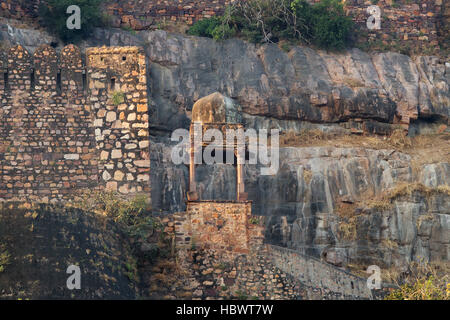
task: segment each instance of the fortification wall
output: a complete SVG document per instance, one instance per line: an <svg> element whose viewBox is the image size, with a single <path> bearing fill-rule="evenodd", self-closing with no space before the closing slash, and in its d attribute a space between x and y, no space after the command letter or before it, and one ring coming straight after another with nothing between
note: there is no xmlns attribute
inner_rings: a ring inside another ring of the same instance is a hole
<svg viewBox="0 0 450 320"><path fill-rule="evenodd" d="M41 0L0 0L0 16L7 18L10 18L28 22L34 22L38 15L38 11L40 3L44 1Z"/></svg>
<svg viewBox="0 0 450 320"><path fill-rule="evenodd" d="M246 297L255 297L262 299L373 299L372 292L366 287L366 280L353 275L345 271L316 259L286 248L264 244L264 224L260 217L251 216L250 203L217 202L204 201L188 203L188 211L163 217L161 221L167 236L175 238L178 260L187 271L185 283L189 283L189 290L183 285L175 289L178 298L189 297L206 299L211 298L236 298L236 293ZM245 212L248 218L246 222L235 218L240 214L241 218ZM158 281L159 276L155 274L152 279ZM156 271L163 273L162 269Z"/></svg>
<svg viewBox="0 0 450 320"><path fill-rule="evenodd" d="M266 248L267 255L271 258L273 264L286 273L298 280L309 288L310 300L315 298L312 294L330 299L367 299L372 298L372 293L367 287L367 279L363 279L309 256L304 255L296 251L289 249L271 245L267 245Z"/></svg>
<svg viewBox="0 0 450 320"><path fill-rule="evenodd" d="M252 236L249 232L249 220L251 217L251 202L209 201L188 201L186 212L176 216L176 242L179 247L190 247L194 245L200 245L207 248L232 251L238 253L244 253L249 251Z"/></svg>
<svg viewBox="0 0 450 320"><path fill-rule="evenodd" d="M89 49L87 53L88 67L84 65L81 51L73 45L66 46L58 55L51 46L40 46L32 56L20 45L0 54L0 201L11 200L53 201L73 198L75 192L86 189L103 189L116 190L124 194L150 192L149 175L150 165L147 136L148 132L146 70L144 54L137 48L127 48ZM123 93L123 102L117 106L113 104L111 97L115 89ZM116 88L106 87L112 76L117 78ZM96 57L102 56L110 58L95 64ZM129 56L129 61L122 60L124 56Z"/></svg>
<svg viewBox="0 0 450 320"><path fill-rule="evenodd" d="M381 30L369 30L365 24L369 16L366 9L376 1L358 0L347 0L345 3L346 11L353 16L357 26L358 36L358 41L361 46L369 46L380 49L394 49L405 53L412 52L421 52L427 54L438 53L440 44L448 48L448 41L449 9L448 0L380 0L375 3L381 10ZM200 19L223 14L225 7L234 0L195 0L165 1L115 0L104 2L105 10L110 18L113 27L127 27L137 30L141 30L158 26L162 21L181 22L191 24ZM38 4L46 0L0 0L0 16L36 22ZM309 0L314 3L320 0Z"/></svg>
<svg viewBox="0 0 450 320"><path fill-rule="evenodd" d="M398 0L381 0L375 3L381 10L381 29L377 30L368 30L366 23L369 16L367 9L372 3L368 1L354 0L347 0L345 4L346 11L353 16L359 33L358 41L360 45L371 45L379 49L395 49L400 52L409 53L420 52L424 54L433 54L439 52L439 41L444 42L439 37L439 31L443 5L446 0L420 0L416 1Z"/></svg>
<svg viewBox="0 0 450 320"><path fill-rule="evenodd" d="M106 6L108 13L114 17L113 22L114 26L126 25L131 27L136 30L143 29L150 24L164 20L174 22L183 22L189 25L201 19L223 14L227 5L235 0L199 0L163 1L159 0L142 2L137 0L115 0L109 2Z"/></svg>

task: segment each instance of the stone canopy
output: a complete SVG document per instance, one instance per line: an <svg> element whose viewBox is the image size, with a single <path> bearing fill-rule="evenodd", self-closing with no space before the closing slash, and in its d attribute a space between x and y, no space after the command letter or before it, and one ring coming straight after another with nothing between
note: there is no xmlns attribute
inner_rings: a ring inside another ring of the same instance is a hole
<svg viewBox="0 0 450 320"><path fill-rule="evenodd" d="M192 110L192 122L209 123L227 123L234 124L242 122L242 117L241 110L240 106L234 103L232 99L225 96L218 92L214 93L202 98L195 103Z"/></svg>

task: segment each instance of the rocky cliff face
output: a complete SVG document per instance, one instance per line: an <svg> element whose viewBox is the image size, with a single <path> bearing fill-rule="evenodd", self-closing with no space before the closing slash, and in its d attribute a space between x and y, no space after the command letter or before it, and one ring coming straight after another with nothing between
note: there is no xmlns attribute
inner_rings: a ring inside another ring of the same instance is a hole
<svg viewBox="0 0 450 320"><path fill-rule="evenodd" d="M246 128L278 128L283 131L313 129L340 134L355 132L388 134L399 125L408 129L411 134L432 131L448 132L450 109L450 65L434 57L410 57L394 53L365 53L357 49L338 54L315 51L309 48L296 47L286 52L273 45L258 47L235 39L222 42L167 33L162 31L132 33L120 30L97 30L93 38L86 42L85 46L114 45L143 45L149 64L149 90L151 117L151 174L153 208L165 212L184 211L189 168L172 164L170 133L176 128L189 128L192 104L200 98L218 91L234 100L242 106ZM327 146L283 147L280 151L280 169L275 176L261 176L257 167L245 166L246 191L253 202L253 214L266 216L266 241L302 250L336 264L345 264L349 262L403 265L414 259L449 260L449 234L450 226L448 185L450 181L450 160L448 148L440 149L442 145L429 149L418 166L410 152L400 152L390 148L376 150L369 144L357 147L337 147L330 140ZM231 166L218 166L199 166L197 174L200 196L204 199L235 199L235 169ZM405 184L414 185L423 184L426 188L413 188L411 192L400 192L385 205L381 203L367 204L368 200L381 198L386 190ZM436 152L440 154L439 160L431 159Z"/></svg>
<svg viewBox="0 0 450 320"><path fill-rule="evenodd" d="M272 44L259 47L237 39L218 42L211 39L185 36L158 30L135 33L114 29L99 29L83 46L108 46L139 45L144 47L150 64L149 90L153 103L152 124L165 130L187 127L190 121L190 112L195 101L217 91L236 100L242 107L245 114L283 120L305 121L315 123L346 123L368 132L385 133L390 131L388 124L398 123L408 127L422 121L432 121L448 125L450 97L450 63L433 56L410 57L392 52L367 54L355 48L344 53L329 53L305 47L294 47L287 52ZM32 51L42 42L51 43L56 41L43 32L17 28L5 21L0 31L0 40L6 44L20 43Z"/></svg>
<svg viewBox="0 0 450 320"><path fill-rule="evenodd" d="M364 130L382 133L386 128L385 123L400 123L408 127L411 121L419 118L438 119L443 123L448 123L450 98L449 87L450 66L435 57L410 57L395 53L380 53L368 54L356 49L340 54L333 54L296 46L286 53L275 45L267 45L257 48L253 45L235 39L217 43L211 39L188 37L167 33L163 31L142 32L137 35L98 30L97 39L108 39L105 44L112 45L144 44L150 63L151 94L155 104L154 123L170 129L186 126L193 103L200 98L217 91L233 98L242 105L244 113L251 115L318 123L338 123L352 121L361 122Z"/></svg>
<svg viewBox="0 0 450 320"><path fill-rule="evenodd" d="M269 242L302 250L308 254L325 257L329 262L341 265L352 263L375 263L385 266L403 266L414 260L448 260L450 221L449 210L450 196L448 185L450 178L450 163L442 162L415 166L410 155L392 150L378 150L363 148L325 147L285 147L280 149L280 169L275 176L261 176L258 166L247 165L245 169L246 190L253 201L253 214L266 216L266 238ZM171 148L164 142L153 141L152 154L158 156L152 159L153 189L153 205L165 211L184 211L183 201L187 190L188 169L184 166L171 165L170 154ZM213 166L198 166L197 179L201 199L235 199L235 170L232 166L217 165ZM394 194L388 199L384 198L388 189Z"/></svg>

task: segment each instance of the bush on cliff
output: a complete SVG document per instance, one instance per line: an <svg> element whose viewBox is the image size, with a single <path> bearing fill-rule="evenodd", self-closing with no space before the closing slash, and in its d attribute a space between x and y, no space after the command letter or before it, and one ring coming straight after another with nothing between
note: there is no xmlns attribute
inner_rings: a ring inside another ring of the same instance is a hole
<svg viewBox="0 0 450 320"><path fill-rule="evenodd" d="M40 5L39 10L39 15L40 23L50 32L58 36L63 41L66 43L78 41L85 38L91 34L94 28L103 25L104 17L99 6L104 0L48 0ZM81 11L81 29L67 29L67 19L71 16L67 12L67 8L72 5L76 5L80 7Z"/></svg>
<svg viewBox="0 0 450 320"><path fill-rule="evenodd" d="M311 5L304 0L249 0L243 1L239 0L230 5L223 16L200 20L191 27L188 34L207 37L217 39L225 39L237 35L254 43L270 42L275 43L285 40L292 42L311 43L321 48L333 50L341 50L350 44L353 22L350 17L346 16L340 0L323 0L319 3Z"/></svg>
<svg viewBox="0 0 450 320"><path fill-rule="evenodd" d="M398 289L392 291L389 295L385 297L385 300L450 300L449 268L449 264L445 262L441 263L422 263L411 263L406 273L402 278L400 282L395 279L393 281L397 283Z"/></svg>
<svg viewBox="0 0 450 320"><path fill-rule="evenodd" d="M292 2L292 7L298 17L304 20L308 27L310 38L311 36L311 41L319 47L327 49L333 49L342 50L351 43L351 31L353 27L353 22L350 17L346 17L342 2L338 0L323 0L311 6L308 5L305 0L296 0Z"/></svg>
<svg viewBox="0 0 450 320"><path fill-rule="evenodd" d="M215 28L222 24L221 19L216 17L210 17L212 18L208 18L200 20L193 25L187 32L188 34L197 36L206 37L213 37L212 35Z"/></svg>
<svg viewBox="0 0 450 320"><path fill-rule="evenodd" d="M188 34L197 36L213 38L216 40L225 39L231 37L235 34L235 30L231 28L228 24L224 23L221 18L215 17L203 19L194 24L187 32Z"/></svg>

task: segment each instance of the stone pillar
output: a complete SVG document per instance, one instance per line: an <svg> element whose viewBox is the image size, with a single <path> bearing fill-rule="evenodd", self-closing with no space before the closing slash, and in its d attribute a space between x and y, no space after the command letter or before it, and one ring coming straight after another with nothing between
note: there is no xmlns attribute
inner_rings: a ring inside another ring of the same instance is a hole
<svg viewBox="0 0 450 320"><path fill-rule="evenodd" d="M244 176L244 167L245 159L241 159L238 154L237 150L235 150L235 152L237 160L237 168L236 166L237 172L237 201L245 201L249 198L248 197L247 193L245 191Z"/></svg>
<svg viewBox="0 0 450 320"><path fill-rule="evenodd" d="M190 153L189 174L189 184L188 201L194 201L198 200L198 195L196 191L195 167L195 131L191 125L190 136Z"/></svg>

